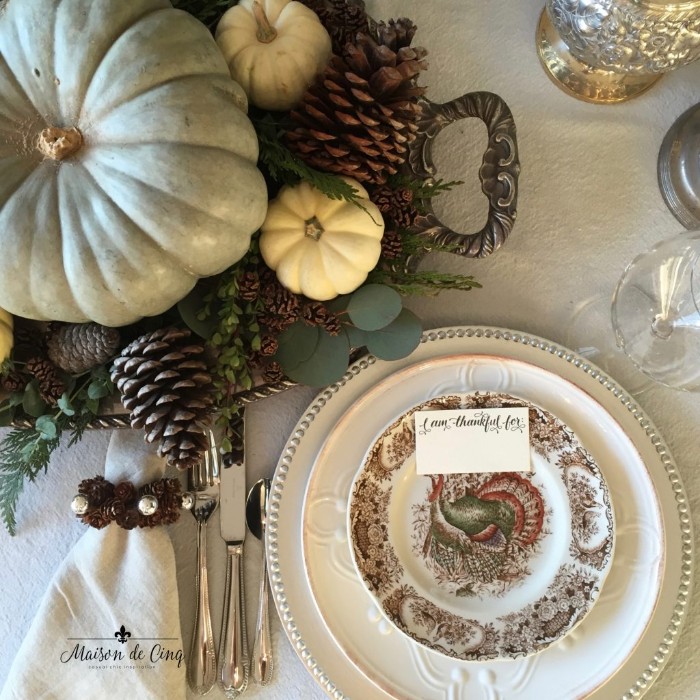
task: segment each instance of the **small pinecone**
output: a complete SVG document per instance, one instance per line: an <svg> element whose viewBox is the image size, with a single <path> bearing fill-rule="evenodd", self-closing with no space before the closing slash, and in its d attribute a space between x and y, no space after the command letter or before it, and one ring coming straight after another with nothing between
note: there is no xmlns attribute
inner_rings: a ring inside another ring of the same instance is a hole
<svg viewBox="0 0 700 700"><path fill-rule="evenodd" d="M385 221L389 224L393 223L396 228L407 229L413 225L418 214L418 212L413 203L414 196L412 190L405 188L394 189L385 185L376 188L371 195L371 199L378 207Z"/></svg>
<svg viewBox="0 0 700 700"><path fill-rule="evenodd" d="M266 335L262 337L261 344L260 355L264 357L268 357L273 356L277 352L278 346L278 341L276 337L272 335Z"/></svg>
<svg viewBox="0 0 700 700"><path fill-rule="evenodd" d="M21 373L15 370L0 378L0 388L6 392L11 393L22 391L26 388L28 381L27 377Z"/></svg>
<svg viewBox="0 0 700 700"><path fill-rule="evenodd" d="M91 508L102 506L106 501L111 500L114 496L114 485L101 476L96 476L95 478L83 480L78 488L79 494L86 497Z"/></svg>
<svg viewBox="0 0 700 700"><path fill-rule="evenodd" d="M341 324L337 316L321 303L314 302L305 304L302 310L302 318L307 325L314 326L319 326L325 329L331 335L339 335L342 329Z"/></svg>
<svg viewBox="0 0 700 700"><path fill-rule="evenodd" d="M298 319L300 310L300 304L298 296L281 285L272 271L265 272L261 280L260 297L262 299L267 315L275 315L279 316L286 321L292 322Z"/></svg>
<svg viewBox="0 0 700 700"><path fill-rule="evenodd" d="M305 323L310 326L323 326L331 315L331 312L321 303L313 302L305 304L302 310L302 318Z"/></svg>
<svg viewBox="0 0 700 700"><path fill-rule="evenodd" d="M331 37L333 53L339 54L347 43L353 41L358 33L368 33L370 28L370 19L367 14L363 0L302 0L302 2L315 12Z"/></svg>
<svg viewBox="0 0 700 700"><path fill-rule="evenodd" d="M246 271L239 282L239 297L244 301L252 302L258 298L260 289L260 279L258 273L254 271Z"/></svg>
<svg viewBox="0 0 700 700"><path fill-rule="evenodd" d="M403 251L403 242L400 234L394 230L386 230L381 241L382 251L381 255L383 259L390 260L394 260L400 257Z"/></svg>
<svg viewBox="0 0 700 700"><path fill-rule="evenodd" d="M49 405L55 405L66 390L66 385L60 377L57 368L50 360L40 357L34 357L27 362L25 368L26 372L33 376L38 380L40 397Z"/></svg>
<svg viewBox="0 0 700 700"><path fill-rule="evenodd" d="M111 375L122 396L122 403L130 413L132 428L145 429L147 443L158 442L158 455L167 458L168 463L182 469L187 469L200 461L207 448L206 425L213 406L213 381L203 357L205 349L203 345L192 340L190 331L171 327L158 330L140 337L127 346L113 364Z"/></svg>
<svg viewBox="0 0 700 700"><path fill-rule="evenodd" d="M47 355L55 365L64 371L71 374L80 374L105 363L115 356L119 348L120 340L120 335L117 329L106 327L96 323L70 324L52 323L49 328L47 336Z"/></svg>
<svg viewBox="0 0 700 700"><path fill-rule="evenodd" d="M408 19L399 19L388 24L380 23L373 36L363 33L358 34L354 42L345 45L341 54L333 56L321 78L307 91L300 106L290 113L294 126L286 135L288 146L308 164L323 171L351 177L363 182L383 184L390 175L396 174L407 158L409 142L414 141L421 109L418 99L426 90L416 85L416 78L426 66L424 49L409 47L416 28Z"/></svg>
<svg viewBox="0 0 700 700"><path fill-rule="evenodd" d="M278 362L272 360L267 366L263 372L262 377L265 382L273 383L281 381L285 378L285 376L281 366Z"/></svg>

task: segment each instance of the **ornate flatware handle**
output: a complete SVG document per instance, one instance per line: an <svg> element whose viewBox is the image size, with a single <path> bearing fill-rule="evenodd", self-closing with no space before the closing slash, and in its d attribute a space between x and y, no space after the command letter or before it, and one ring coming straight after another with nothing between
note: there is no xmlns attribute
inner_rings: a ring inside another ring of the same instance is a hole
<svg viewBox="0 0 700 700"><path fill-rule="evenodd" d="M245 621L245 598L242 563L243 555L243 544L227 545L228 555L228 563L222 625L222 633L219 666L219 677L220 683L228 698L235 698L246 690L248 683L248 660L247 637Z"/></svg>
<svg viewBox="0 0 700 700"><path fill-rule="evenodd" d="M439 104L422 99L422 110L417 137L411 144L409 158L410 171L419 178L429 181L435 177L436 170L432 157L432 149L435 138L447 125L464 118L471 117L479 118L486 124L488 132L488 143L479 172L482 190L489 200L489 209L487 222L481 231L471 234L457 233L441 223L435 215L429 201L425 203L425 213L418 216L414 228L426 238L425 252L429 251L433 244L449 245L454 253L468 257L485 257L499 248L505 241L513 227L516 215L518 181L520 170L515 125L512 114L506 103L498 95L487 92L475 92L466 94L447 103ZM414 268L420 257L410 260L410 266Z"/></svg>
<svg viewBox="0 0 700 700"><path fill-rule="evenodd" d="M216 682L216 655L213 636L209 599L206 547L206 523L198 522L197 527L197 552L198 566L196 587L197 591L195 622L190 652L190 657L187 672L188 685L196 695L204 695L209 692Z"/></svg>
<svg viewBox="0 0 700 700"><path fill-rule="evenodd" d="M253 650L253 677L256 683L262 686L268 685L272 679L273 667L273 658L270 631L268 585L268 574L266 554L263 547L258 615L256 628L256 632Z"/></svg>

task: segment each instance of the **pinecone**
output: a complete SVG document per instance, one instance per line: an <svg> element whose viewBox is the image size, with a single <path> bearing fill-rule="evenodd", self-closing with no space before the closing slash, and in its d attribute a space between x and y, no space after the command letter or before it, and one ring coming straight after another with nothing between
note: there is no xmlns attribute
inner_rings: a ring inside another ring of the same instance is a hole
<svg viewBox="0 0 700 700"><path fill-rule="evenodd" d="M413 203L414 196L413 191L406 187L396 189L383 185L375 189L371 194L370 198L378 207L385 221L389 225L393 223L396 228L407 229L413 225L418 214L418 212Z"/></svg>
<svg viewBox="0 0 700 700"><path fill-rule="evenodd" d="M241 300L251 302L256 300L259 296L260 284L260 279L258 273L254 271L247 271L242 276L239 282L239 296Z"/></svg>
<svg viewBox="0 0 700 700"><path fill-rule="evenodd" d="M400 234L394 230L386 230L382 238L381 243L382 248L381 257L386 260L394 260L400 257L403 251L403 242Z"/></svg>
<svg viewBox="0 0 700 700"><path fill-rule="evenodd" d="M295 126L286 134L288 146L308 164L323 171L349 176L363 182L383 184L390 175L396 174L408 156L408 145L414 139L421 108L418 99L426 90L416 85L417 76L426 66L424 49L409 47L416 28L407 18L378 25L374 36L364 33L358 34L354 42L345 45L340 55L333 56L321 78L307 92L301 105L290 113Z"/></svg>
<svg viewBox="0 0 700 700"><path fill-rule="evenodd" d="M106 501L111 500L114 496L114 485L101 476L97 476L92 479L86 479L81 482L78 489L79 494L86 497L91 508L94 508L103 505Z"/></svg>
<svg viewBox="0 0 700 700"><path fill-rule="evenodd" d="M213 403L213 382L203 357L205 349L202 345L191 340L191 331L170 327L141 336L124 349L114 362L111 375L122 396L122 403L130 413L132 427L145 429L147 443L158 442L158 454L167 458L167 463L185 470L200 461L207 448L206 425Z"/></svg>
<svg viewBox="0 0 700 700"><path fill-rule="evenodd" d="M35 357L26 362L25 371L34 377L38 380L40 395L44 402L52 406L57 404L58 400L66 390L67 387L59 375L57 367L48 359L40 357Z"/></svg>
<svg viewBox="0 0 700 700"><path fill-rule="evenodd" d="M299 318L300 304L298 296L281 285L272 271L268 270L263 275L261 279L260 297L263 302L267 315L275 315L291 323Z"/></svg>
<svg viewBox="0 0 700 700"><path fill-rule="evenodd" d="M28 382L27 377L18 371L14 370L0 379L0 388L6 392L11 393L22 391L25 389Z"/></svg>
<svg viewBox="0 0 700 700"><path fill-rule="evenodd" d="M280 364L276 361L272 361L268 365L263 372L263 380L266 382L273 383L281 381L285 378L285 376Z"/></svg>
<svg viewBox="0 0 700 700"><path fill-rule="evenodd" d="M366 12L364 2L360 0L302 0L302 2L315 12L331 37L333 53L339 54L347 43L353 41L358 33L369 33L371 21Z"/></svg>
<svg viewBox="0 0 700 700"><path fill-rule="evenodd" d="M302 310L302 318L307 325L314 326L319 326L325 329L331 335L339 335L342 329L341 323L337 316L321 303L315 302L305 304Z"/></svg>
<svg viewBox="0 0 700 700"><path fill-rule="evenodd" d="M64 371L71 374L80 374L109 361L118 352L120 341L120 335L117 329L106 327L96 323L72 324L51 323L47 336L47 355L55 365Z"/></svg>
<svg viewBox="0 0 700 700"><path fill-rule="evenodd" d="M331 312L321 303L314 302L305 304L302 310L302 318L307 325L312 326L323 326L327 321L331 314Z"/></svg>
<svg viewBox="0 0 700 700"><path fill-rule="evenodd" d="M262 337L261 344L260 355L264 357L268 357L273 356L277 352L278 346L278 342L276 337L272 335L266 335Z"/></svg>

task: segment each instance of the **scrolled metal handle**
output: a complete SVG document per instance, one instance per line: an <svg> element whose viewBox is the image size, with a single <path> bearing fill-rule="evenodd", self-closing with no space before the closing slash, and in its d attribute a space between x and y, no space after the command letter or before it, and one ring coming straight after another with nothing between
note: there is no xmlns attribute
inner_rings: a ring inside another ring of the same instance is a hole
<svg viewBox="0 0 700 700"><path fill-rule="evenodd" d="M418 216L413 229L426 239L425 253L435 244L449 246L454 253L468 257L484 257L494 252L504 243L513 227L517 211L518 182L520 170L515 125L512 114L506 103L498 95L488 92L472 92L443 104L434 103L426 99L421 100L422 114L416 139L411 143L408 164L411 173L416 177L429 182L435 178L436 170L432 157L432 149L436 136L447 126L461 119L470 117L479 118L487 125L488 143L479 172L482 190L489 200L488 220L482 230L472 234L459 233L442 224L434 214L430 201L424 202L424 213ZM409 263L409 268L415 268L421 256L414 256Z"/></svg>

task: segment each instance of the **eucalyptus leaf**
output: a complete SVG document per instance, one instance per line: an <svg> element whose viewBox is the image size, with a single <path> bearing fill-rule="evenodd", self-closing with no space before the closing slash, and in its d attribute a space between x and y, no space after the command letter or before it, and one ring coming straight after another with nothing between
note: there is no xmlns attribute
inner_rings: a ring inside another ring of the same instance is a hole
<svg viewBox="0 0 700 700"><path fill-rule="evenodd" d="M48 415L44 415L37 418L35 425L37 432L39 432L43 440L52 440L56 438L58 434L58 427L53 417Z"/></svg>
<svg viewBox="0 0 700 700"><path fill-rule="evenodd" d="M107 396L111 393L110 388L106 385L100 380L97 380L90 383L87 390L88 398L98 400Z"/></svg>
<svg viewBox="0 0 700 700"><path fill-rule="evenodd" d="M59 409L67 416L71 416L75 415L75 410L72 405L69 394L66 392L59 398L57 404Z"/></svg>
<svg viewBox="0 0 700 700"><path fill-rule="evenodd" d="M204 293L197 285L188 295L177 304L177 308L181 318L191 331L206 340L211 338L218 326L219 322L217 315L213 313L204 319L200 319L200 313L205 306Z"/></svg>
<svg viewBox="0 0 700 700"><path fill-rule="evenodd" d="M47 407L47 405L42 399L36 382L32 381L25 389L22 404L23 409L29 416L38 417L44 414Z"/></svg>
<svg viewBox="0 0 700 700"><path fill-rule="evenodd" d="M320 329L316 326L309 326L298 320L282 332L278 338L278 348L275 358L285 370L290 377L289 372L294 370L299 365L309 360L315 352L319 341Z"/></svg>
<svg viewBox="0 0 700 700"><path fill-rule="evenodd" d="M341 378L347 369L349 360L349 343L346 335L342 333L334 337L325 331L320 330L318 334L318 341L310 357L292 368L288 368L280 362L286 374L292 379L307 386L320 387L330 384Z"/></svg>
<svg viewBox="0 0 700 700"><path fill-rule="evenodd" d="M360 348L365 346L367 342L368 332L359 329L352 325L348 324L343 326L343 330L347 335L350 348Z"/></svg>
<svg viewBox="0 0 700 700"><path fill-rule="evenodd" d="M366 334L367 340L366 345L368 350L378 358L386 360L394 360L402 358L410 354L419 344L422 331L421 323L417 316L407 309L403 309L397 318L385 328Z"/></svg>
<svg viewBox="0 0 700 700"><path fill-rule="evenodd" d="M90 413L97 415L99 408L99 399L89 398L85 400L85 406Z"/></svg>
<svg viewBox="0 0 700 700"><path fill-rule="evenodd" d="M14 407L22 404L24 399L24 394L23 390L18 392L15 392L10 395L8 399L9 404Z"/></svg>
<svg viewBox="0 0 700 700"><path fill-rule="evenodd" d="M358 329L369 331L374 331L386 327L398 317L402 309L402 302L401 297L395 290L388 286L379 284L369 284L361 287L353 293L347 307L349 318Z"/></svg>

